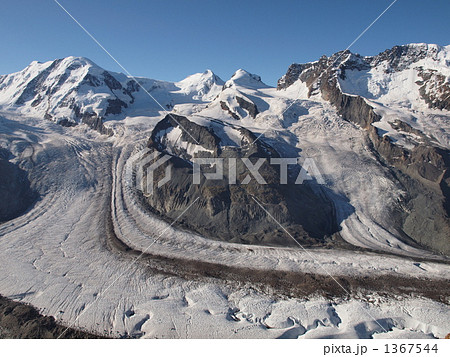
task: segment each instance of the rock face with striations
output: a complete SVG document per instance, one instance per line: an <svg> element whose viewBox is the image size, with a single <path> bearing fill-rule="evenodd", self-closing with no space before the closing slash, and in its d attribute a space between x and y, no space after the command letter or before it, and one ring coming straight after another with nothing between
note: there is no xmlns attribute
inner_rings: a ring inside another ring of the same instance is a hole
<svg viewBox="0 0 450 357"><path fill-rule="evenodd" d="M240 142L232 145L224 135L224 125L216 122L210 127L199 125L181 116L169 115L157 124L147 146L153 150L171 155L171 159L153 173L156 183L165 175L165 165L172 165L171 180L160 188L155 186L153 194L144 199L149 209L161 215L174 219L199 197L198 201L181 217L181 225L212 239L238 243L289 246L297 245L258 205L253 198L257 199L295 238L300 244L308 246L327 245L333 240L332 235L337 229L332 206L322 193L319 185L298 184L290 183L281 185L279 167L269 164L269 159L279 157L278 153L271 147L259 140L255 141L256 135L244 128L227 126L227 132L233 131L233 135L240 138ZM216 172L216 167L201 166L200 184L193 184L193 158L223 158L224 179L214 180L205 179L203 173ZM258 171L267 184L257 183L242 160L249 159L254 165L259 158L266 159ZM252 179L247 184L248 176Z"/></svg>
<svg viewBox="0 0 450 357"><path fill-rule="evenodd" d="M379 131L373 124L383 119L376 112L364 96L344 93L342 86L349 71L365 73L377 67L386 74L397 73L412 67L423 80L416 82L416 89L429 108L450 109L450 85L436 70L424 70L422 66L414 67L419 61L426 59L437 61L444 51L435 45L407 45L396 46L373 57L365 57L346 51L339 52L330 57L322 56L318 62L291 65L286 73L278 82L278 89L283 90L298 81L304 82L308 89L308 96L319 95L335 106L339 115L365 129L373 151L380 162L388 166L401 185L407 191L406 204L399 205L397 222L399 231L404 233L404 240L412 240L439 253L450 255L450 150L436 144L433 139L416 130L404 122L398 120L390 124L393 128L412 133L421 139L410 149L396 144L388 135L380 135Z"/></svg>
<svg viewBox="0 0 450 357"><path fill-rule="evenodd" d="M17 165L9 162L10 152L3 148L0 148L0 218L0 222L6 221L15 218L24 212L33 202L38 197L32 190L26 172Z"/></svg>

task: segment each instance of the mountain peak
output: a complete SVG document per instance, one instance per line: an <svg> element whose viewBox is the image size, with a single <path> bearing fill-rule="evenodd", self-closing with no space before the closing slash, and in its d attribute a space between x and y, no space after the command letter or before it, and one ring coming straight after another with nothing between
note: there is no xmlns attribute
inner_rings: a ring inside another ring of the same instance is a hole
<svg viewBox="0 0 450 357"><path fill-rule="evenodd" d="M201 73L196 73L189 76L177 83L182 84L191 84L195 83L197 84L206 82L210 81L218 84L223 85L223 80L215 74L212 70L208 69Z"/></svg>
<svg viewBox="0 0 450 357"><path fill-rule="evenodd" d="M208 69L206 69L203 73L204 76L215 76L214 72L212 70Z"/></svg>
<svg viewBox="0 0 450 357"><path fill-rule="evenodd" d="M175 84L180 88L180 90L187 95L192 95L193 99L204 100L210 99L217 95L224 83L224 82L221 78L214 74L212 70L208 69L201 73L196 73L187 77L181 81Z"/></svg>
<svg viewBox="0 0 450 357"><path fill-rule="evenodd" d="M335 72L344 80L346 71L357 70L362 71L378 67L378 69L386 74L396 72L400 72L408 69L413 70L414 64L420 62L422 66L429 67L434 70L438 70L442 72L444 76L448 76L448 64L450 61L450 46L440 46L436 44L416 43L401 45L397 45L378 54L373 56L362 56L347 50L337 52L329 57L323 55L318 61L299 64L294 63L290 66L287 72L278 82L278 88L280 89L289 87L302 76L304 80L308 75L311 80L313 71L318 79L323 72L330 70Z"/></svg>
<svg viewBox="0 0 450 357"><path fill-rule="evenodd" d="M259 75L253 74L243 69L239 69L232 75L231 79L235 80L235 81L240 79L243 78L249 78L256 81L261 82L261 78Z"/></svg>
<svg viewBox="0 0 450 357"><path fill-rule="evenodd" d="M253 74L243 69L238 69L232 76L225 84L226 88L230 87L235 86L245 87L254 89L261 88L267 88L267 85L261 81L261 77L259 75Z"/></svg>
<svg viewBox="0 0 450 357"><path fill-rule="evenodd" d="M98 67L94 62L89 59L85 57L69 56L60 60L62 64L66 64L68 65L73 64L77 64L83 66Z"/></svg>
<svg viewBox="0 0 450 357"><path fill-rule="evenodd" d="M69 56L68 57L52 60L44 62L37 61L33 61L25 68L48 67L53 64L53 66L64 67L66 68L71 66L74 67L100 67L89 59L85 57Z"/></svg>

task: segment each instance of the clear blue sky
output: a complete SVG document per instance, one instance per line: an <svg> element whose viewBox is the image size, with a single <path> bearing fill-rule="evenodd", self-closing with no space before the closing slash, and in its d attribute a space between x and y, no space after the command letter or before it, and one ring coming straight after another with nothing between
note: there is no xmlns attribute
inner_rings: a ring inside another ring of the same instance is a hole
<svg viewBox="0 0 450 357"><path fill-rule="evenodd" d="M126 1L110 0L60 0L61 4L69 10L118 60L133 75L174 81L209 68L226 81L239 67L260 75L266 83L273 85L292 62L314 61L324 54L329 55L348 46L365 27L370 24L393 0L261 0L257 1L171 0ZM72 55L87 57L106 69L117 71L122 71L52 0L26 0L10 1L2 0L0 6L1 54L0 59L0 74L19 71L34 60L45 61ZM446 45L450 43L450 0L399 0L350 50L365 55L372 55L398 44L425 42Z"/></svg>

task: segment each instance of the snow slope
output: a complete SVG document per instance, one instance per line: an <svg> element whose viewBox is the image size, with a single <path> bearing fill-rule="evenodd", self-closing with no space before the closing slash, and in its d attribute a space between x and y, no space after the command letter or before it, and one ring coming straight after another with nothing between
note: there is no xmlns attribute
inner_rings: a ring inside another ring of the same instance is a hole
<svg viewBox="0 0 450 357"><path fill-rule="evenodd" d="M367 99L368 103L376 108L376 113L382 115L382 120L373 125L382 130L382 134L391 136L401 146L412 148L405 138L408 133L396 131L391 124L397 119L406 122L412 127L435 139L440 146L450 148L449 126L448 113L439 109L430 107L421 94L419 89L423 82L425 74L441 75L444 79L444 84L450 85L450 46L441 47L437 45L419 44L410 44L408 50L412 52L419 51L427 54L416 59L411 55L405 55L402 61L396 64L396 68L386 59L367 69L345 70L345 80L339 77L339 86L344 93L361 96ZM432 77L425 84L427 94L436 97L435 101L442 96L444 100L450 93L444 94L444 86Z"/></svg>

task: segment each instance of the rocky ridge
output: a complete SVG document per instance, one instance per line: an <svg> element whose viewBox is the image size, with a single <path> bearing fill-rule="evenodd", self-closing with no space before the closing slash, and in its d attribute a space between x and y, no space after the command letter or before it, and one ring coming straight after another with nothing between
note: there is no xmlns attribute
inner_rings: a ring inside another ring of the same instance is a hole
<svg viewBox="0 0 450 357"><path fill-rule="evenodd" d="M298 81L305 83L308 89L308 97L318 95L335 106L338 113L345 119L356 124L367 131L367 136L373 151L382 163L389 166L408 194L404 202L398 204L399 220L399 229L405 233L405 239L411 238L422 245L445 254L449 254L450 220L450 151L437 145L432 138L416 131L407 124L399 120L390 125L395 128L414 133L422 139L411 149L400 146L387 134L382 134L374 124L382 119L368 100L361 95L347 94L341 89L341 81L345 81L348 71L365 72L380 65L386 73L395 73L410 69L416 63L425 58L437 59L440 48L432 45L409 45L405 46L396 46L373 57L364 57L344 50L329 57L323 56L317 62L291 65L286 73L278 82L278 90L284 90ZM433 75L424 76L425 71L422 67L413 69L425 80L417 83L417 91L430 108L446 109L450 104L449 84L436 70L432 70Z"/></svg>

